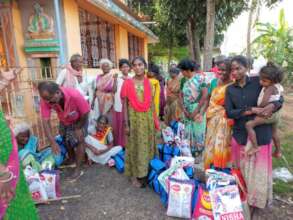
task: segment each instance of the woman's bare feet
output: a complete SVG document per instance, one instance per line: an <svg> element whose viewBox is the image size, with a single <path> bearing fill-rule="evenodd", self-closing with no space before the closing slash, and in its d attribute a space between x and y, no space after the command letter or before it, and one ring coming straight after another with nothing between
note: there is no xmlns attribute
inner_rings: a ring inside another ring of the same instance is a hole
<svg viewBox="0 0 293 220"><path fill-rule="evenodd" d="M136 187L137 188L141 188L142 186L142 185L136 177L133 177L132 180L132 185Z"/></svg>
<svg viewBox="0 0 293 220"><path fill-rule="evenodd" d="M273 154L273 157L277 158L281 158L282 156L282 154L280 150L278 149L276 149Z"/></svg>

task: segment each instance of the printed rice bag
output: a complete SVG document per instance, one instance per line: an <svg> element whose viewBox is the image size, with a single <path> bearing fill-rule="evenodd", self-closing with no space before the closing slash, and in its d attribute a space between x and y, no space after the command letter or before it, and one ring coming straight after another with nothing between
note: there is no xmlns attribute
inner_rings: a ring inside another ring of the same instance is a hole
<svg viewBox="0 0 293 220"><path fill-rule="evenodd" d="M189 180L189 178L183 169L182 167L181 169L179 165L174 165L176 166L171 167L168 169L162 172L158 177L159 182L165 191L168 192L168 182L167 182L169 177L171 177L175 178L179 180Z"/></svg>
<svg viewBox="0 0 293 220"><path fill-rule="evenodd" d="M44 186L40 180L36 180L32 182L29 185L29 190L31 193L32 199L35 201L44 201L48 200L48 197L45 189Z"/></svg>
<svg viewBox="0 0 293 220"><path fill-rule="evenodd" d="M61 196L60 191L60 176L58 171L44 171L40 173L40 178L41 182L43 185L47 194L47 197L50 199L55 199Z"/></svg>
<svg viewBox="0 0 293 220"><path fill-rule="evenodd" d="M190 180L188 181L181 180L177 180L173 178L170 178L168 182L169 189L168 192L168 202L167 215L169 216L190 219L192 214L192 199L194 192L194 182Z"/></svg>
<svg viewBox="0 0 293 220"><path fill-rule="evenodd" d="M193 213L192 220L214 220L213 214L212 211L212 207L209 192L206 190L201 186L199 186L198 193L197 202Z"/></svg>
<svg viewBox="0 0 293 220"><path fill-rule="evenodd" d="M223 172L217 171L212 169L208 169L207 171L206 169L207 185L207 189L210 191L217 188L222 187L229 185L236 185L236 180L234 176L227 174Z"/></svg>
<svg viewBox="0 0 293 220"><path fill-rule="evenodd" d="M213 214L215 220L245 220L242 208L242 206L238 189L236 185L230 185L224 187L213 189L215 190L210 191L210 197L212 206Z"/></svg>

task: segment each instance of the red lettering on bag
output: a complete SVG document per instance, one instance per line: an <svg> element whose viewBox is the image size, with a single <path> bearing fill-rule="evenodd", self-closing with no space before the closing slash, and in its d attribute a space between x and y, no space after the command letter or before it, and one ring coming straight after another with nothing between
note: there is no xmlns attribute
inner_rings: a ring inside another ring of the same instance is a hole
<svg viewBox="0 0 293 220"><path fill-rule="evenodd" d="M220 216L220 219L223 220L245 220L242 212L234 212L232 213L227 213Z"/></svg>
<svg viewBox="0 0 293 220"><path fill-rule="evenodd" d="M171 186L172 190L173 190L177 192L181 190L180 185L174 184L176 185L173 185Z"/></svg>

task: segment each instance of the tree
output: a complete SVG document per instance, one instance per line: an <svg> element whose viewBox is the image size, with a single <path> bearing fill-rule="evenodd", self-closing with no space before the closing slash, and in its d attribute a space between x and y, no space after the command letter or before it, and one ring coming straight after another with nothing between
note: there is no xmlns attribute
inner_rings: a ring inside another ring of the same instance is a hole
<svg viewBox="0 0 293 220"><path fill-rule="evenodd" d="M216 0L207 0L207 5L206 28L206 33L204 43L204 62L203 69L206 71L208 71L212 66L213 49L214 45L214 41L215 23L215 12Z"/></svg>
<svg viewBox="0 0 293 220"><path fill-rule="evenodd" d="M255 26L256 22L257 22L261 7L264 6L271 7L281 0L250 0L249 7L248 23L247 32L247 41L246 54L248 58L251 58L251 31L254 26ZM253 18L254 16L255 14L255 18Z"/></svg>
<svg viewBox="0 0 293 220"><path fill-rule="evenodd" d="M292 82L293 78L292 74L293 70L293 28L290 28L287 23L285 17L284 10L282 9L279 14L279 23L277 27L269 23L257 23L256 26L257 30L260 35L252 42L253 54L256 57L261 55L268 60L272 61L283 67L288 74L288 83Z"/></svg>
<svg viewBox="0 0 293 220"><path fill-rule="evenodd" d="M176 33L181 30L185 33L188 40L188 46L190 53L191 58L195 60L199 63L201 63L200 56L202 48L203 48L206 31L207 4L207 0L187 0L183 1L179 0L156 0L157 7L156 8L156 20L159 24L166 21L170 21L175 30ZM240 14L246 7L246 1L242 0L234 1L236 0L214 0L215 4L215 8L214 31L214 42L210 41L206 41L213 45L205 45L212 49L215 45L219 45L223 38L223 32L233 20L236 16ZM165 32L167 30L161 28L154 32L159 35L161 31ZM177 36L179 35L175 35L175 40L178 41ZM210 55L207 59L211 60ZM160 37L160 40L165 40ZM176 17L176 19L172 18Z"/></svg>

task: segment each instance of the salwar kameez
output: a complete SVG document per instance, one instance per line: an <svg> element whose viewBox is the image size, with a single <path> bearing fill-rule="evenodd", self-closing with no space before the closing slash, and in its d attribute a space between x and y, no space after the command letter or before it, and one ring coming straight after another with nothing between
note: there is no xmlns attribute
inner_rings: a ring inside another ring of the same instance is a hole
<svg viewBox="0 0 293 220"><path fill-rule="evenodd" d="M126 80L123 85L121 93L121 97L127 100L128 110L128 114L129 128L130 130L125 149L126 153L125 160L125 175L138 178L143 178L148 175L149 161L155 156L156 150L156 138L155 131L154 114L156 114L153 109L151 84L147 78L145 78L143 86L136 86L133 79Z"/></svg>

